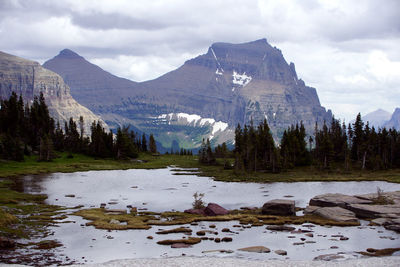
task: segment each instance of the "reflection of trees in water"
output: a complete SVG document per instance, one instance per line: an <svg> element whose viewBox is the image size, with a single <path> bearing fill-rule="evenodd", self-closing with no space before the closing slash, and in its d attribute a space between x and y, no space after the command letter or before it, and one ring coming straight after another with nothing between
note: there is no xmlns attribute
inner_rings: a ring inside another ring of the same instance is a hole
<svg viewBox="0 0 400 267"><path fill-rule="evenodd" d="M17 191L17 192L30 193L39 193L43 192L45 188L42 186L44 185L43 181L48 178L48 175L28 175L30 176L25 176L16 178L11 181L13 182L10 189Z"/></svg>

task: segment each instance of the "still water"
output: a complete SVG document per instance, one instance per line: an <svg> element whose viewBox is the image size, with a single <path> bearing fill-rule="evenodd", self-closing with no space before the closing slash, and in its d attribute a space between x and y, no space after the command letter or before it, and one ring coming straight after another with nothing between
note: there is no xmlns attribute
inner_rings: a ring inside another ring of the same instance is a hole
<svg viewBox="0 0 400 267"><path fill-rule="evenodd" d="M294 226L298 229L312 229L313 237L285 232L275 232L266 230L265 226L248 228L233 228L239 222L203 222L196 226L184 225L191 228L194 234L197 230L208 229L211 224L215 225L220 237L228 236L234 239L230 243L218 243L208 240L189 248L176 249L155 244L157 241L165 239L180 239L184 234L172 234L165 237L154 233L160 229L171 229L178 226L154 226L148 230L109 231L96 229L90 226L85 226L86 221L79 217L70 215L65 221L74 221L70 223L63 223L51 228L54 234L52 238L61 242L64 246L55 250L62 257L68 257L82 263L95 263L124 258L154 258L186 255L191 256L203 256L234 257L254 259L276 259L309 260L323 254L336 254L343 255L344 259L360 257L356 252L370 247L377 248L400 247L400 234L386 230L382 227L370 227L364 220L361 227L330 227L302 225ZM47 194L47 203L70 207L82 205L86 208L99 207L101 203L106 203L108 208L124 208L128 205L141 209L158 212L175 210L180 211L190 208L193 201L193 194L197 192L206 194L203 199L206 203L214 202L228 209L238 209L242 207L260 207L268 200L279 198L295 200L297 207L306 207L309 200L314 196L326 193L360 194L376 192L378 187L384 191L400 190L400 184L376 181L370 182L311 182L258 184L254 183L229 183L215 181L211 178L188 175L173 175L176 171L170 168L153 170L131 170L97 171L69 173L57 173L41 176L26 176L21 179L25 192ZM271 249L271 253L260 253L241 252L237 249L250 246L265 246ZM287 256L279 256L272 251L280 249L287 250ZM345 235L349 240L341 241L331 235ZM234 253L209 252L203 253L210 250L230 250ZM221 233L222 228L230 228L233 233ZM292 245L297 242L305 242L300 245ZM146 238L153 235L153 241Z"/></svg>

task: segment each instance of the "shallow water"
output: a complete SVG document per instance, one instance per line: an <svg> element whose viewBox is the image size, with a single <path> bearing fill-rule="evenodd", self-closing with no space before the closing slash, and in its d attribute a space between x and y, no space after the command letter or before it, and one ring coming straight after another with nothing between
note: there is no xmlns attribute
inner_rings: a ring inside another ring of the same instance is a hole
<svg viewBox="0 0 400 267"><path fill-rule="evenodd" d="M362 251L370 247L377 248L400 247L399 235L382 227L369 227L365 221L361 227L329 227L315 226L311 228L304 226L293 226L299 229L311 229L315 237L308 237L303 234L293 234L286 232L275 232L266 230L265 226L248 228L232 227L239 222L203 222L197 226L185 225L195 232L201 229L209 229L210 223L215 225L219 236L207 235L213 237L231 236L234 242L218 243L208 240L189 248L175 249L166 246L156 245L157 241L165 239L181 239L183 234L158 235L154 233L160 229L171 229L177 226L159 227L155 226L148 230L107 231L84 225L87 221L77 216L69 216L66 221L74 221L74 223L64 223L50 229L54 232L53 238L62 242L64 246L56 250L59 255L63 255L82 263L87 262L95 263L124 258L145 258L178 256L182 255L201 256L236 257L254 259L279 259L308 260L322 254L344 253L345 258L360 257L355 251ZM182 211L191 207L194 192L205 193L205 203L214 202L228 209L252 206L260 207L268 200L279 198L294 199L297 207L305 207L310 198L319 194L328 193L360 194L376 192L378 187L385 191L400 190L400 185L384 182L314 182L258 184L252 183L228 183L214 181L210 178L187 175L175 175L171 169L160 169L156 170L129 170L81 172L65 174L59 173L41 176L27 176L22 178L21 182L26 192L48 194L48 203L71 207L82 205L86 207L98 207L102 203L107 203L107 208L124 208L128 205L157 212L172 210ZM270 248L273 252L265 254L241 252L236 249L259 245ZM207 250L222 250L233 250L231 254L217 252L201 253ZM278 256L273 250L282 249L288 252L288 256ZM339 234L350 238L346 241L341 241L331 235ZM294 245L292 244L302 240L317 242ZM221 233L222 228L229 228L235 233ZM148 240L146 236L153 236L154 240ZM65 197L72 194L76 197Z"/></svg>

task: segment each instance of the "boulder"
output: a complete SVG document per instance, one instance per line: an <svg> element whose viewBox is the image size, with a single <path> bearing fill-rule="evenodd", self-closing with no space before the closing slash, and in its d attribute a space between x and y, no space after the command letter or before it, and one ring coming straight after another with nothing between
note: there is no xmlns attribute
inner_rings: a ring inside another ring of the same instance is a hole
<svg viewBox="0 0 400 267"><path fill-rule="evenodd" d="M320 208L321 207L315 206L308 206L304 209L303 213L306 214L311 214L316 210Z"/></svg>
<svg viewBox="0 0 400 267"><path fill-rule="evenodd" d="M344 208L351 204L371 204L372 202L371 200L358 198L358 197L348 195L340 194L336 193L336 194L327 193L329 194L324 194L313 197L309 202L310 207L311 206L328 207L334 207L338 206Z"/></svg>
<svg viewBox="0 0 400 267"><path fill-rule="evenodd" d="M190 244L180 243L175 243L171 245L171 248L188 248L192 246Z"/></svg>
<svg viewBox="0 0 400 267"><path fill-rule="evenodd" d="M226 215L230 212L229 211L222 207L217 204L213 203L209 203L205 209L204 211L206 215L211 216Z"/></svg>
<svg viewBox="0 0 400 267"><path fill-rule="evenodd" d="M354 212L357 216L357 217L364 218L374 218L387 217L387 215L391 214L398 216L399 219L400 217L400 205L397 204L393 205L374 205L356 204L352 204L348 206L348 209Z"/></svg>
<svg viewBox="0 0 400 267"><path fill-rule="evenodd" d="M238 249L238 250L243 251L249 252L264 253L269 253L271 250L269 248L262 246L253 246L251 247L247 247Z"/></svg>
<svg viewBox="0 0 400 267"><path fill-rule="evenodd" d="M344 257L343 255L335 254L323 254L325 255L321 255L314 258L314 260L319 261L330 261L339 259L343 259Z"/></svg>
<svg viewBox="0 0 400 267"><path fill-rule="evenodd" d="M186 213L199 215L206 216L205 209L188 209L184 211Z"/></svg>
<svg viewBox="0 0 400 267"><path fill-rule="evenodd" d="M313 212L313 214L327 219L336 221L341 222L359 222L359 221L356 217L354 212L345 209L340 207L321 207Z"/></svg>
<svg viewBox="0 0 400 267"><path fill-rule="evenodd" d="M295 201L291 200L277 199L266 202L263 206L262 209L262 214L271 215L290 216L295 215Z"/></svg>

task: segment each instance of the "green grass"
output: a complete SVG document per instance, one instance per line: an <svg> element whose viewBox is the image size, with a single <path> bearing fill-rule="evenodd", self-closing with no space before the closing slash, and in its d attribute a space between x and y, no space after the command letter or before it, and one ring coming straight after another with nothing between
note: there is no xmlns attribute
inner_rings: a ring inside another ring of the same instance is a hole
<svg viewBox="0 0 400 267"><path fill-rule="evenodd" d="M60 153L59 157L50 162L37 162L36 156L26 157L25 162L5 161L0 161L0 177L9 177L33 174L38 174L60 172L70 172L96 170L137 169L151 169L164 168L168 166L176 166L186 168L199 168L201 176L205 176L214 177L216 180L230 182L255 182L259 183L278 182L296 182L319 181L373 181L378 180L397 183L400 183L400 169L394 169L382 171L367 171L355 170L348 172L344 172L339 169L327 171L322 171L312 166L303 167L299 167L278 173L260 172L236 172L233 170L225 170L223 167L223 160L218 158L217 165L208 166L199 164L196 156L163 155L155 156L145 153L140 154L138 160L129 160L121 161L113 159L97 159L79 154L73 154L73 158L68 158L66 153ZM228 162L233 163L232 158Z"/></svg>

